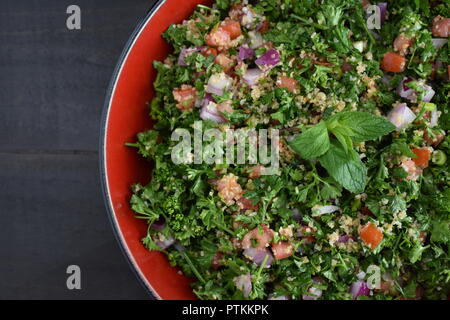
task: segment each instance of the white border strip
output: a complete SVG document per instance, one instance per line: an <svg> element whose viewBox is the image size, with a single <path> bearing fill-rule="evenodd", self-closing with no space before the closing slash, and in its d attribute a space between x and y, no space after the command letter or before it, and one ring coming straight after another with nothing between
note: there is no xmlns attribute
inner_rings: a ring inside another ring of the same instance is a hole
<svg viewBox="0 0 450 320"><path fill-rule="evenodd" d="M107 164L106 157L107 156L106 149L107 143L106 143L109 127L109 118L111 106L116 89L119 78L120 80L124 65L127 62L129 55L133 48L136 42L140 37L143 31L160 8L165 4L167 0L164 0L156 7L152 9L152 13L141 27L139 31L135 36L133 41L129 47L128 51L121 61L121 65L119 71L115 75L114 84L110 93L111 94L104 124L105 124L105 130L103 144L103 159L102 159L105 172L104 171L105 186L107 193L106 194L111 211L114 213L113 217L115 225L123 247L140 278L148 288L155 296L158 300L162 300L161 296L156 291L148 281L137 264L127 245L121 229L118 222L110 195Z"/></svg>

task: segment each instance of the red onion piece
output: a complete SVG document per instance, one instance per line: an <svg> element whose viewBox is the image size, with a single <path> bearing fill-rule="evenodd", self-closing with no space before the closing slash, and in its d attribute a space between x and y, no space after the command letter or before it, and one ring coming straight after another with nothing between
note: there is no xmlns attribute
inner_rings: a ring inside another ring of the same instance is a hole
<svg viewBox="0 0 450 320"><path fill-rule="evenodd" d="M159 231L163 230L165 226L165 222L164 219L160 219L160 220L154 222L151 227L154 230Z"/></svg>
<svg viewBox="0 0 450 320"><path fill-rule="evenodd" d="M415 99L416 99L416 91L406 86L406 84L412 81L414 81L414 79L409 77L405 77L399 84L397 88L397 94L401 97L407 99L411 101Z"/></svg>
<svg viewBox="0 0 450 320"><path fill-rule="evenodd" d="M380 9L380 20L382 26L386 20L387 14L387 3L385 2L382 2L377 4L377 5Z"/></svg>
<svg viewBox="0 0 450 320"><path fill-rule="evenodd" d="M217 95L221 96L223 95L225 90L226 90L230 87L232 83L232 79L226 75L224 75L226 74L222 72L212 75L208 81L207 87L206 88L206 92Z"/></svg>
<svg viewBox="0 0 450 320"><path fill-rule="evenodd" d="M238 60L240 61L244 61L243 60L251 58L255 55L255 51L251 48L250 48L246 45L244 45L239 48Z"/></svg>
<svg viewBox="0 0 450 320"><path fill-rule="evenodd" d="M248 69L245 74L244 73L243 79L249 86L253 86L256 85L259 79L263 73L264 72L257 68L253 68L255 69Z"/></svg>
<svg viewBox="0 0 450 320"><path fill-rule="evenodd" d="M199 47L195 48L183 48L180 53L178 59L178 65L183 66L187 66L187 64L185 60L185 58L195 52L199 52L204 48L202 47Z"/></svg>
<svg viewBox="0 0 450 320"><path fill-rule="evenodd" d="M438 112L436 108L432 110L431 115L430 123L430 127L433 127L437 125L438 123L439 118L441 114L441 113L439 110Z"/></svg>
<svg viewBox="0 0 450 320"><path fill-rule="evenodd" d="M426 102L430 102L434 96L435 95L435 91L433 90L431 86L424 84L423 87L426 91L426 92L423 98L422 97L422 101Z"/></svg>
<svg viewBox="0 0 450 320"><path fill-rule="evenodd" d="M274 67L278 64L280 63L280 53L275 49L270 49L255 61L256 64L263 69L270 69Z"/></svg>
<svg viewBox="0 0 450 320"><path fill-rule="evenodd" d="M405 104L407 103L401 103L403 104L398 104L388 115L387 117L390 122L394 125L396 126L397 130L400 130L405 128L415 120L416 116L412 110Z"/></svg>
<svg viewBox="0 0 450 320"><path fill-rule="evenodd" d="M243 292L244 297L248 297L252 290L252 277L250 273L247 273L247 274L236 277L233 280L236 286L236 288Z"/></svg>
<svg viewBox="0 0 450 320"><path fill-rule="evenodd" d="M355 299L359 296L369 296L370 294L370 290L365 281L358 280L351 285L350 292L353 295L353 299Z"/></svg>
<svg viewBox="0 0 450 320"><path fill-rule="evenodd" d="M157 242L156 240L156 245L162 249L163 250L167 249L175 243L175 239L171 236L169 238L163 241L158 240Z"/></svg>
<svg viewBox="0 0 450 320"><path fill-rule="evenodd" d="M271 294L268 296L268 300L291 300L291 298L289 296L285 295L277 296L275 294Z"/></svg>
<svg viewBox="0 0 450 320"><path fill-rule="evenodd" d="M442 48L446 43L447 45L448 39L440 38L433 38L432 40L434 48L438 49Z"/></svg>
<svg viewBox="0 0 450 320"><path fill-rule="evenodd" d="M400 83L398 87L397 88L397 92L399 96L408 100L412 102L416 102L417 100L417 96L418 92L413 89L408 87L406 84L412 81L415 81L415 79L409 77L405 77ZM435 92L432 88L432 87L426 84L422 84L421 86L425 91L426 92L422 100L425 102L430 102L433 97L434 97L435 93Z"/></svg>
<svg viewBox="0 0 450 320"><path fill-rule="evenodd" d="M308 290L308 294L303 294L302 297L303 300L315 300L319 299L322 295L323 294L322 290L314 286L315 285L319 284L322 282L317 278L315 278L312 280L313 284Z"/></svg>
<svg viewBox="0 0 450 320"><path fill-rule="evenodd" d="M273 256L271 252L266 248L247 248L249 249L245 249L243 253L245 257L253 262L258 265L261 265L267 257L266 263L264 267L269 268L273 262Z"/></svg>
<svg viewBox="0 0 450 320"><path fill-rule="evenodd" d="M351 235L342 235L344 236L340 236L338 240L339 243L345 243L349 241L351 238L351 240L355 240L355 237Z"/></svg>
<svg viewBox="0 0 450 320"><path fill-rule="evenodd" d="M223 123L227 121L219 112L217 109L217 105L213 102L209 102L206 106L206 103L202 108L200 112L200 118L203 120L209 120L218 123Z"/></svg>
<svg viewBox="0 0 450 320"><path fill-rule="evenodd" d="M340 207L332 205L324 205L326 206L313 207L313 212L312 216L320 216L320 215L332 213L340 210Z"/></svg>

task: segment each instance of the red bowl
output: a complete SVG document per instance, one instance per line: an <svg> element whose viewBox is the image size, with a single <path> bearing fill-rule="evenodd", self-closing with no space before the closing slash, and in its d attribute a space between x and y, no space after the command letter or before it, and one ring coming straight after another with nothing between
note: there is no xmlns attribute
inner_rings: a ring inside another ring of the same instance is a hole
<svg viewBox="0 0 450 320"><path fill-rule="evenodd" d="M132 267L145 287L158 299L194 299L195 297L189 285L191 280L179 274L177 268L171 267L166 257L160 252L149 251L142 245L141 240L146 234L147 226L145 221L137 219L129 204L131 194L130 185L137 183L148 184L151 170L149 163L140 158L134 149L126 147L124 143L135 141L137 133L152 128L152 122L148 115L147 103L154 96L153 85L156 73L151 63L156 60L163 60L170 52L171 48L160 35L172 24L178 23L190 16L197 4L210 4L209 0L182 0L160 0L139 24L128 42L119 60L108 91L102 117L100 147L100 162L102 186L107 209L117 238Z"/></svg>

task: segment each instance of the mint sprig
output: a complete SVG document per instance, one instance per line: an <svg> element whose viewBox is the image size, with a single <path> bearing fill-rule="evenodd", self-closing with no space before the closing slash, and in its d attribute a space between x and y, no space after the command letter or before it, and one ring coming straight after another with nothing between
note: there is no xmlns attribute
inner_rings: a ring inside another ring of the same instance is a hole
<svg viewBox="0 0 450 320"><path fill-rule="evenodd" d="M362 142L375 139L385 135L395 130L395 127L384 117L376 116L366 112L342 112L336 114L312 127L309 128L299 135L294 138L288 145L304 159L312 159L317 158L321 164L336 181L349 191L357 193L364 191L367 178L367 169L357 153L353 148L353 143L358 142Z"/></svg>

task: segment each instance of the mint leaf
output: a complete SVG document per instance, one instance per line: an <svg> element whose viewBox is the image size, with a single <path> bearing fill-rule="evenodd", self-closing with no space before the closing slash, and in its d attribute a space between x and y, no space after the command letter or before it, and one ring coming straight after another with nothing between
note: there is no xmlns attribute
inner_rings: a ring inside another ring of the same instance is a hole
<svg viewBox="0 0 450 320"><path fill-rule="evenodd" d="M336 140L331 143L328 151L319 159L321 164L335 180L350 192L359 193L364 191L366 185L367 175L367 169L353 149L348 154L344 149Z"/></svg>
<svg viewBox="0 0 450 320"><path fill-rule="evenodd" d="M321 121L316 125L308 129L299 135L294 138L289 144L292 149L305 159L309 159L316 158L326 153L330 146L330 141L329 139L327 127L325 122Z"/></svg>
<svg viewBox="0 0 450 320"><path fill-rule="evenodd" d="M351 137L354 142L363 142L368 140L372 140L387 134L395 130L395 126L389 121L385 117L376 116L366 112L360 112L357 111L353 112L342 112L335 115L331 117L326 121L330 123L336 120L342 126L349 128L351 131Z"/></svg>

